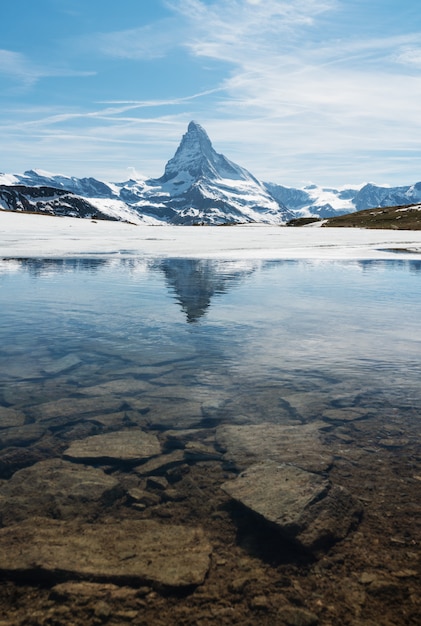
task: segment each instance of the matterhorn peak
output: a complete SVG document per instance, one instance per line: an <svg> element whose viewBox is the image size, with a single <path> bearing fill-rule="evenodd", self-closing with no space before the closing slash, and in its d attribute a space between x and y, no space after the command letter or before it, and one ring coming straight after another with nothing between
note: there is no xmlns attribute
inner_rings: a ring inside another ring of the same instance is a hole
<svg viewBox="0 0 421 626"><path fill-rule="evenodd" d="M207 134L204 128L197 122L193 120L189 123L187 131L189 133L197 132L195 133L202 133L205 137L209 139Z"/></svg>
<svg viewBox="0 0 421 626"><path fill-rule="evenodd" d="M195 146L196 148L201 149L202 152L206 152L213 149L212 144L206 131L200 124L194 121L191 121L188 126L187 133L183 136L180 147L184 144L182 143L189 145L189 147Z"/></svg>
<svg viewBox="0 0 421 626"><path fill-rule="evenodd" d="M166 166L164 175L159 181L163 183L188 176L190 180L198 181L204 178L208 180L228 179L239 180L247 180L254 179L251 174L239 166L231 162L223 155L216 152L205 130L200 124L195 121L191 121L188 126L187 131L183 136L180 144L173 158L169 160Z"/></svg>
<svg viewBox="0 0 421 626"><path fill-rule="evenodd" d="M196 157L201 158L201 157L212 158L212 153L216 155L211 142L205 130L201 125L194 121L191 121L188 126L187 132L183 136L179 147L176 153L175 157L180 153L191 157L195 155Z"/></svg>
<svg viewBox="0 0 421 626"><path fill-rule="evenodd" d="M212 154L214 151L210 140L206 132L202 126L194 121L190 121L187 131L183 136L179 146L173 158L169 160L166 166L164 175L161 180L165 182L172 179L182 172L187 172L194 178L202 174L203 166L209 159L212 160Z"/></svg>

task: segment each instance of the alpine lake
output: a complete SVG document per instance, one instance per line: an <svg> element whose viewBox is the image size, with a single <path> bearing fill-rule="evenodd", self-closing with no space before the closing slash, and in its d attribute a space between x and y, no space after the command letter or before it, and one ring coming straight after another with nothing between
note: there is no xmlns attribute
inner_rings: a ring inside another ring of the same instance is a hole
<svg viewBox="0 0 421 626"><path fill-rule="evenodd" d="M120 624L148 625L377 626L419 625L421 621L421 448L419 439L421 408L421 260L358 261L282 261L127 257L2 260L0 269L0 626Z"/></svg>

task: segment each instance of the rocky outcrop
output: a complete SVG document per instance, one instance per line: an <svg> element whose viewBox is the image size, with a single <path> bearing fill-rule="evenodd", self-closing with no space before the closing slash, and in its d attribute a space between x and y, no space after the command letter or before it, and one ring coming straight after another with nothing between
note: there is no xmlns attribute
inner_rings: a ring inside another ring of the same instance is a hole
<svg viewBox="0 0 421 626"><path fill-rule="evenodd" d="M4 209L21 212L41 213L41 214L110 220L116 219L103 213L87 200L68 191L51 187L31 187L23 185L0 185L0 209Z"/></svg>

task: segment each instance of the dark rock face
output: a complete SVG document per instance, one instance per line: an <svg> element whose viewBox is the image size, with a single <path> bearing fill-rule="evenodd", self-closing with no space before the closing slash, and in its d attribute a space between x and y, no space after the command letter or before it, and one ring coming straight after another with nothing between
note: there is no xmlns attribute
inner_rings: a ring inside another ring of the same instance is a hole
<svg viewBox="0 0 421 626"><path fill-rule="evenodd" d="M355 206L357 211L364 210L368 208L374 208L382 206L390 206L402 204L408 202L408 198L405 194L409 189L409 187L397 187L393 188L381 187L370 183L366 185L359 191L354 200Z"/></svg>
<svg viewBox="0 0 421 626"><path fill-rule="evenodd" d="M0 478L9 478L20 469L34 464L44 459L45 458L45 454L33 447L14 447L12 446L0 451Z"/></svg>
<svg viewBox="0 0 421 626"><path fill-rule="evenodd" d="M52 182L55 189L60 189L69 191L80 196L102 198L108 198L114 195L112 190L107 184L92 177L77 178L57 175L51 176L43 174L34 170L29 170L24 172L22 178L22 182L28 186L52 186Z"/></svg>
<svg viewBox="0 0 421 626"><path fill-rule="evenodd" d="M233 480L223 484L223 490L233 498L277 528L284 537L298 544L301 548L314 552L321 550L344 538L361 515L361 508L348 491L338 486L332 485L329 480L319 475L304 470L292 465L270 461L265 461L250 467Z"/></svg>
<svg viewBox="0 0 421 626"><path fill-rule="evenodd" d="M42 213L50 215L65 216L84 218L94 218L108 220L116 220L114 218L102 213L87 200L65 190L48 187L30 187L22 185L0 185L0 207L9 210L21 212L31 212Z"/></svg>

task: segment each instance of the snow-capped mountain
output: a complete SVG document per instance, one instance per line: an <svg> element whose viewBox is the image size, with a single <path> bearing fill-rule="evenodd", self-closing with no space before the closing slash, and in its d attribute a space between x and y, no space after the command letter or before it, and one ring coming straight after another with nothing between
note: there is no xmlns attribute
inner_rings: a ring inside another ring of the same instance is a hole
<svg viewBox="0 0 421 626"><path fill-rule="evenodd" d="M78 178L52 174L39 170L30 170L21 175L0 174L0 209L26 210L83 217L94 216L131 222L135 224L225 224L248 223L284 224L292 218L314 216L325 218L370 208L416 203L421 201L421 181L411 186L383 187L372 184L336 189L310 185L300 189L283 186L272 182L261 182L245 169L215 151L207 134L200 124L191 121L174 156L167 163L163 175L159 178L130 180L119 183L111 183L97 180L91 177ZM49 189L43 193L34 190Z"/></svg>
<svg viewBox="0 0 421 626"><path fill-rule="evenodd" d="M121 188L120 197L145 214L167 220L174 224L217 224L259 222L274 224L283 224L293 216L284 205L276 200L259 181L246 170L215 151L205 130L195 122L191 122L173 158L168 161L164 173L160 178L147 180L140 184L129 181Z"/></svg>
<svg viewBox="0 0 421 626"><path fill-rule="evenodd" d="M380 186L370 183L356 187L345 187L340 189L326 188L315 185L311 185L300 189L286 187L272 183L265 183L265 186L272 196L285 205L298 217L307 217L311 216L325 218L334 217L339 215L372 208L395 206L417 203L421 201L421 181L409 186L390 187Z"/></svg>
<svg viewBox="0 0 421 626"><path fill-rule="evenodd" d="M392 187L382 187L371 184L368 184L362 187L354 199L354 204L357 211L369 208L404 205L421 202L421 181L410 186Z"/></svg>
<svg viewBox="0 0 421 626"><path fill-rule="evenodd" d="M359 192L359 188L351 188L337 189L320 187L316 185L310 185L300 189L286 187L272 183L265 183L266 187L273 197L287 206L290 210L294 212L295 217L307 217L311 216L325 218L355 211L354 199Z"/></svg>

